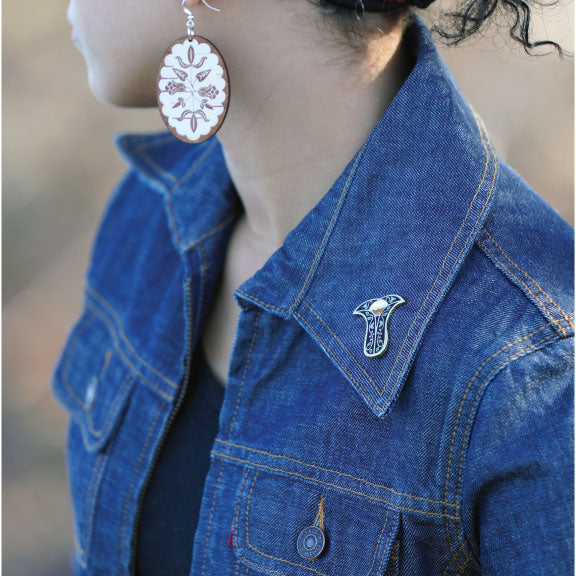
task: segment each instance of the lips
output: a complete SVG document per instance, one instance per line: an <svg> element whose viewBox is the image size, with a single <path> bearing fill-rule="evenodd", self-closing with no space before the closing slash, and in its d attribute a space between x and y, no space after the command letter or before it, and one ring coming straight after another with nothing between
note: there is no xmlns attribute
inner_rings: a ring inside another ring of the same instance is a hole
<svg viewBox="0 0 576 576"><path fill-rule="evenodd" d="M71 32L71 36L72 40L78 48L81 48L81 43L80 38L77 32L75 31L72 13L72 6L73 5L69 4L66 13L67 19L69 23L72 28Z"/></svg>
<svg viewBox="0 0 576 576"><path fill-rule="evenodd" d="M81 44L80 39L78 35L74 29L72 29L71 36L72 40L78 48L81 48Z"/></svg>

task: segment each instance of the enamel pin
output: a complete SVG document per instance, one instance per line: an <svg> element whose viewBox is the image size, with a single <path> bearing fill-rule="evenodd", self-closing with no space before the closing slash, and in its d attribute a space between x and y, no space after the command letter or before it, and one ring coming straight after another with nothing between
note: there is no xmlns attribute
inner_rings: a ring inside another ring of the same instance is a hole
<svg viewBox="0 0 576 576"><path fill-rule="evenodd" d="M393 294L380 298L376 298L365 301L354 310L353 314L364 316L366 323L366 334L364 344L364 355L371 358L380 357L387 349L389 340L388 331L388 322L393 311L399 306L406 302L401 296Z"/></svg>

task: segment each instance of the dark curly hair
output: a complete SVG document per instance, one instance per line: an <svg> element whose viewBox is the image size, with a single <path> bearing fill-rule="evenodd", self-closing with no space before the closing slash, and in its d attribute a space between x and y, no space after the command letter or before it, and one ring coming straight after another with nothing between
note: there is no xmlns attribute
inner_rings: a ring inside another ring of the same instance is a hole
<svg viewBox="0 0 576 576"><path fill-rule="evenodd" d="M479 31L495 14L505 12L506 16L502 19L507 21L510 37L521 44L528 54L534 54L534 49L544 46L550 47L556 51L561 58L565 55L564 51L558 43L548 40L532 41L530 28L532 13L530 4L524 0L472 0L464 5L458 10L444 13L444 18L449 21L446 25L433 27L435 31L450 45L456 45ZM530 3L537 6L552 6L553 2L549 4L534 0Z"/></svg>
<svg viewBox="0 0 576 576"><path fill-rule="evenodd" d="M547 1L541 0L461 0L461 7L443 13L440 24L436 24L433 29L447 45L456 45L477 33L495 20L500 26L504 25L508 30L509 36L515 41L521 44L528 54L534 55L534 49L547 46L553 49L561 58L567 54L558 43L550 40L532 41L531 34L532 11L533 7L550 7L557 4L558 0ZM355 10L335 5L329 0L307 0L321 11L323 23L320 27L322 32L332 32L333 39L342 40L356 55L361 56L365 51L369 40L382 33L383 24L395 24L401 21L406 25L410 22L413 8L405 5L386 12L367 12L362 9L363 3L359 1Z"/></svg>

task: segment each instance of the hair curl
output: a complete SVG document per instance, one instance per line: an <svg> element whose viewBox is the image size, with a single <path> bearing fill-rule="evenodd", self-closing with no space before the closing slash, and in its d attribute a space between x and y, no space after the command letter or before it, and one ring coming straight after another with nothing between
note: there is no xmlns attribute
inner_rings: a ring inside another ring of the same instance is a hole
<svg viewBox="0 0 576 576"><path fill-rule="evenodd" d="M446 26L435 26L434 31L450 45L456 45L476 33L493 18L497 12L506 12L509 35L513 40L521 44L527 54L534 55L534 49L544 46L552 47L558 54L560 58L564 57L565 53L561 46L556 42L549 40L531 41L531 34L532 8L526 0L471 0L459 10L444 13L444 18L450 20ZM533 0L531 4L539 6L552 6L555 2L548 4Z"/></svg>
<svg viewBox="0 0 576 576"><path fill-rule="evenodd" d="M521 44L527 54L534 55L534 49L546 46L553 48L561 58L567 54L558 43L550 40L533 41L531 37L532 9L536 6L550 7L556 5L560 0L553 0L549 3L541 0L464 0L461 8L442 13L442 22L432 28L448 46L457 45L476 33L502 15L502 23L506 22L510 38ZM382 32L382 23L394 24L401 22L405 25L409 24L413 9L407 5L388 12L365 12L360 1L357 8L353 10L336 6L328 0L307 0L319 9L325 22L322 31L332 32L334 38L341 41L358 56L363 56L369 41Z"/></svg>

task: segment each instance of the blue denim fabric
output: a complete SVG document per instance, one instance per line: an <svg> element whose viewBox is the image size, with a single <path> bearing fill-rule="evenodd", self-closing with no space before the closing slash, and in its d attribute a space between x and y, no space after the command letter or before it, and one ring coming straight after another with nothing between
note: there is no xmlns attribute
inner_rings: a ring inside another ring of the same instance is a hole
<svg viewBox="0 0 576 576"><path fill-rule="evenodd" d="M529 576L572 573L573 499L572 420L573 398L573 230L514 171L498 159L482 122L464 99L439 56L424 24L418 18L410 33L416 54L416 66L373 131L320 202L308 213L264 266L233 293L241 310L192 553L190 575L440 576L466 574ZM53 392L71 416L67 450L76 544L72 562L77 575L133 574L135 534L145 487L184 391L190 359L199 340L232 228L242 210L217 138L191 147L165 135L121 136L117 142L132 167L108 202L94 245L86 282L84 311L73 328L53 375ZM397 294L406 301L388 317L388 349L379 357L369 357L363 352L367 321L353 312L364 301ZM321 522L326 542L319 557L305 559L296 547L301 530Z"/></svg>

